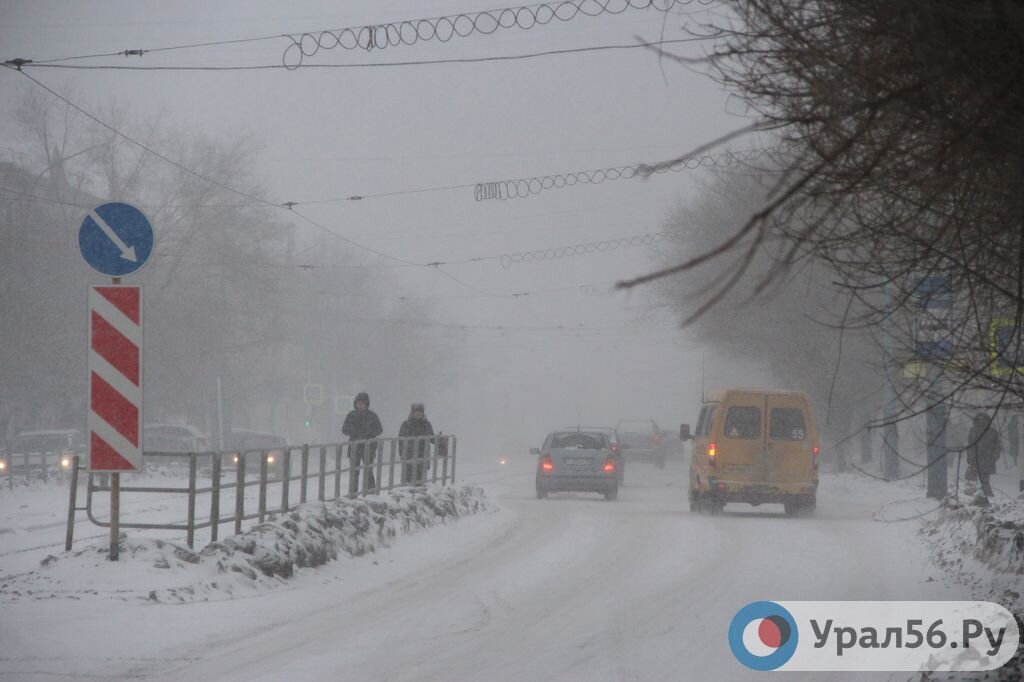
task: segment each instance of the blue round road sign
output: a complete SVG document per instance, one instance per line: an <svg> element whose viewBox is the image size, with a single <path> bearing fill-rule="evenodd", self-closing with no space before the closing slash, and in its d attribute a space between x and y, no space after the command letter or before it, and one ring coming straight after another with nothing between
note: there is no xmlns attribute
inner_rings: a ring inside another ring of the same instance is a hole
<svg viewBox="0 0 1024 682"><path fill-rule="evenodd" d="M81 253L88 265L101 274L112 277L120 277L132 274L145 265L152 253L154 244L153 228L146 216L137 208L129 204L118 202L110 202L101 205L89 212L80 227L79 242Z"/></svg>

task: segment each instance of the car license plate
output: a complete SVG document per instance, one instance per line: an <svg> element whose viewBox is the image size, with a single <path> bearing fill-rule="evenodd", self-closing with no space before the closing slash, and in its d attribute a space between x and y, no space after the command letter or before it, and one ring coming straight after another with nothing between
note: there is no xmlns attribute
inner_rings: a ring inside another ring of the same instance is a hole
<svg viewBox="0 0 1024 682"><path fill-rule="evenodd" d="M566 463L570 465L580 466L581 465L589 465L593 463L593 459L586 457L570 457L566 459Z"/></svg>

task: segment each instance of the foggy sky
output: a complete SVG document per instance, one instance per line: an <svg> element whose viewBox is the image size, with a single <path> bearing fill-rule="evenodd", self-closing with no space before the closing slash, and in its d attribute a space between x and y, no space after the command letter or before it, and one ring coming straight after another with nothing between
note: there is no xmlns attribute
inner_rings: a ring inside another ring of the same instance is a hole
<svg viewBox="0 0 1024 682"><path fill-rule="evenodd" d="M477 64L284 71L164 72L32 70L32 75L53 88L69 86L77 102L95 112L116 101L141 116L163 112L166 122L217 136L248 135L260 151L258 172L272 201L306 201L530 176L669 159L747 122L731 113L727 94L706 78L640 49ZM695 417L703 361L709 385L763 383L767 369L760 358L741 368L690 342L669 313L647 313L648 291L600 296L568 290L516 299L475 297L479 290L501 294L610 282L649 271L654 265L649 249L641 247L503 268L498 260L445 267L470 289L429 268L392 268L394 295L431 296L431 314L443 322L474 326L563 326L617 327L599 335L575 336L563 330L531 331L457 330L464 351L458 375L431 395L373 395L389 435L412 401L424 401L436 427L467 436L483 451L536 444L548 430L576 422L613 424L620 418L653 417L669 430ZM366 246L415 262L447 261L553 247L659 231L674 205L693 191L700 170L558 190L525 199L475 203L472 188L310 206L303 209L313 218ZM31 2L0 2L1 56L39 59L378 23L483 9L495 4L472 2L311 2ZM623 14L478 37L363 52L327 49L305 63L353 63L475 57L657 39L663 28L662 13L631 11ZM136 65L242 65L279 63L287 40L76 62ZM12 72L1 73L0 157L26 146L10 124L10 111L27 80ZM699 21L702 7L695 3L671 14L664 24L665 38L680 37L680 23ZM351 379L373 393L374 375L389 369L381 365ZM308 272L296 269L293 287L314 287ZM354 262L388 264L375 256L353 250ZM310 240L321 235L300 223L299 234ZM680 51L697 54L699 46L675 46Z"/></svg>

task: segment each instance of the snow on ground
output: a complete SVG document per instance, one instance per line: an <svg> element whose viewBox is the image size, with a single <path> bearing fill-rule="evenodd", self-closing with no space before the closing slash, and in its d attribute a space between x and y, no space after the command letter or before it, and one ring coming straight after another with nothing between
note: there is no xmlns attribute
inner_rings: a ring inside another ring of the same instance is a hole
<svg viewBox="0 0 1024 682"><path fill-rule="evenodd" d="M921 532L927 542L933 562L943 569L943 579L949 584L967 587L973 599L995 602L1007 608L1016 615L1019 623L1024 623L1024 495L1014 497L997 488L991 504L982 506L969 499L949 499L924 525ZM1008 682L1024 681L1024 654L1019 647L1017 656L993 676L978 675L969 679L996 679Z"/></svg>
<svg viewBox="0 0 1024 682"><path fill-rule="evenodd" d="M338 558L340 552L355 557L388 547L400 535L453 521L463 516L491 510L480 488L431 486L396 490L355 500L346 499L308 503L287 514L280 514L240 535L231 536L195 552L182 544L156 539L129 539L123 534L120 562L108 562L109 542L94 542L70 552L47 555L37 569L8 577L0 583L0 599L9 603L26 600L110 598L177 603L251 595L280 585L298 569L316 567Z"/></svg>
<svg viewBox="0 0 1024 682"><path fill-rule="evenodd" d="M52 570L75 566L72 589L25 597L0 591L0 679L45 679L84 677L191 680L370 679L405 680L756 680L764 676L744 668L728 652L727 623L742 605L758 599L971 599L972 588L952 579L928 557L935 540L918 531L939 513L935 502L925 499L919 481L885 484L852 474L823 476L817 515L806 519L785 518L779 506L730 505L720 517L688 513L683 463L673 461L665 471L633 464L617 503L584 494L563 494L536 501L533 492L533 458L524 455L503 466L482 461L459 467L461 482L481 486L500 509L404 536L388 548L296 571L286 582L274 577L272 588L217 592L216 600L179 603L140 598L139 580L193 574L194 564L157 569L152 560L189 564L168 544L140 543L142 534L130 533L129 546L143 545L146 560L111 565L94 553L87 563L49 551L21 552L17 561L57 554ZM840 673L800 677L818 680L906 680L906 675ZM86 581L105 582L106 590L90 596L73 587ZM0 546L0 575L9 574L11 560ZM116 571L142 572L119 583ZM135 585L128 596L115 592L121 584Z"/></svg>

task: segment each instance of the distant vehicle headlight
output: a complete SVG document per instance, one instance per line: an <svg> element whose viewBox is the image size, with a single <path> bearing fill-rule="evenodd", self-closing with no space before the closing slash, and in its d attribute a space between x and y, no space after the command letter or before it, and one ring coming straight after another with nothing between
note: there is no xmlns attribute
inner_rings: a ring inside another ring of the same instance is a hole
<svg viewBox="0 0 1024 682"><path fill-rule="evenodd" d="M7 468L7 464L6 460L0 460L0 471L2 471L6 469Z"/></svg>
<svg viewBox="0 0 1024 682"><path fill-rule="evenodd" d="M239 461L239 457L236 453L234 456L233 454L233 463L237 464Z"/></svg>
<svg viewBox="0 0 1024 682"><path fill-rule="evenodd" d="M274 455L268 455L267 457L267 461L269 464L273 464L275 461L275 459Z"/></svg>
<svg viewBox="0 0 1024 682"><path fill-rule="evenodd" d="M504 465L507 463L507 459L506 458L502 458L498 460L500 465Z"/></svg>
<svg viewBox="0 0 1024 682"><path fill-rule="evenodd" d="M61 466L66 469L70 467L72 462L71 463L71 458L65 457L61 459Z"/></svg>

